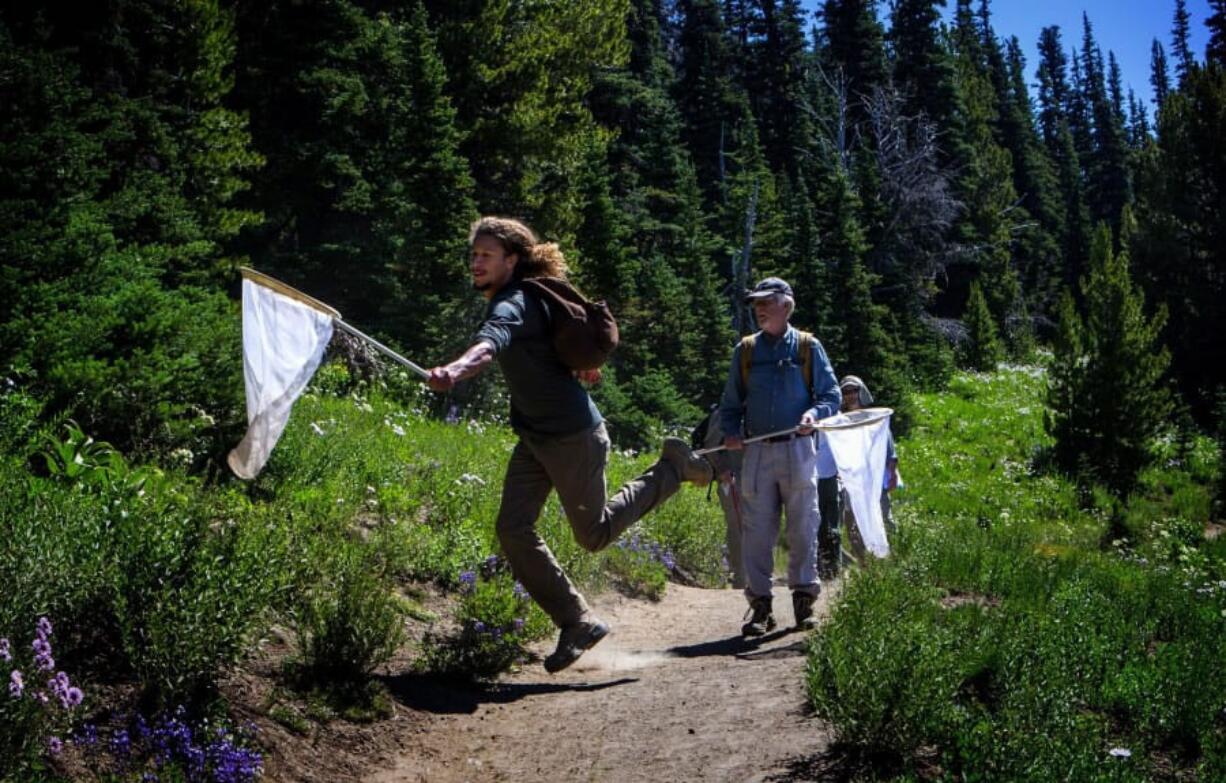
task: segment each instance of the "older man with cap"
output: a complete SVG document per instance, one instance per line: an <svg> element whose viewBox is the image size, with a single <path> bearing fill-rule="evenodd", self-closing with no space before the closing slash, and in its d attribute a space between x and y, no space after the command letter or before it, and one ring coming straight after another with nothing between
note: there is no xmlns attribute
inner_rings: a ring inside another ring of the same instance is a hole
<svg viewBox="0 0 1226 783"><path fill-rule="evenodd" d="M812 627L813 604L821 588L816 568L816 537L819 520L815 431L817 420L837 413L842 397L825 351L814 336L789 325L795 303L791 287L781 279L768 276L746 293L761 331L745 337L735 349L719 412L728 450L744 449L741 478L744 511L742 553L747 582L745 593L750 605L750 620L741 628L744 636L759 636L775 628L772 604L773 548L779 532L781 510L787 515L788 577L797 628ZM772 433L782 433L747 445L744 440Z"/></svg>

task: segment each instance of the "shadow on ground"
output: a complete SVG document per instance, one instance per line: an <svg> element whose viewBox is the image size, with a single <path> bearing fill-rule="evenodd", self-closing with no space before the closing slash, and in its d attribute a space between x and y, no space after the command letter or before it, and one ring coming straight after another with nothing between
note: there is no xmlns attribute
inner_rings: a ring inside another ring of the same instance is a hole
<svg viewBox="0 0 1226 783"><path fill-rule="evenodd" d="M795 758L787 762L785 770L764 779L768 783L848 783L855 780L891 779L903 771L900 759L895 756L866 753L862 750L849 745L836 743L825 751L813 755Z"/></svg>
<svg viewBox="0 0 1226 783"><path fill-rule="evenodd" d="M714 656L730 656L750 660L757 658L775 658L805 653L805 643L803 638L795 643L784 647L767 650L759 649L764 645L775 641L793 633L794 629L786 628L758 637L734 636L697 644L673 647L666 650L667 655L683 658Z"/></svg>
<svg viewBox="0 0 1226 783"><path fill-rule="evenodd" d="M398 703L412 709L439 714L472 714L483 704L502 704L514 702L527 697L569 692L596 691L636 682L637 678L625 677L608 681L589 683L502 683L482 684L430 675L413 673L380 678Z"/></svg>

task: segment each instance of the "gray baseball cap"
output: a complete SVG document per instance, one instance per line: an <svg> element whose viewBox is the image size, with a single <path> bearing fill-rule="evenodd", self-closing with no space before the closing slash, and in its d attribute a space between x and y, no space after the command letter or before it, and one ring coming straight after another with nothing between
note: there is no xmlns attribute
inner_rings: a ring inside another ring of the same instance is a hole
<svg viewBox="0 0 1226 783"><path fill-rule="evenodd" d="M780 296L793 297L792 289L788 283L780 278L776 277L767 277L762 280L752 289L746 292L745 296L745 300L751 302L757 299L773 296Z"/></svg>

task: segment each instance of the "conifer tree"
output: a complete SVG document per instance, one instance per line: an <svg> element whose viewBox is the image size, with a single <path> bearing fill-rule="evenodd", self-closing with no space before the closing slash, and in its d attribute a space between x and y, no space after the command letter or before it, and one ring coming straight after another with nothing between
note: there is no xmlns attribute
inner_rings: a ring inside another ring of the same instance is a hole
<svg viewBox="0 0 1226 783"><path fill-rule="evenodd" d="M1133 90L1129 87L1128 96L1128 135L1130 146L1135 150L1141 149L1150 138L1150 129L1148 115L1145 105L1137 99Z"/></svg>
<svg viewBox="0 0 1226 783"><path fill-rule="evenodd" d="M1173 92L1158 117L1156 143L1138 158L1138 228L1132 243L1138 274L1152 300L1166 305L1171 317L1166 331L1182 393L1202 426L1208 425L1216 389L1226 384L1226 345L1219 335L1226 334L1226 284L1221 270L1226 269L1226 211L1221 198L1221 183L1226 182L1226 150L1221 143L1226 122L1226 69L1214 66L1194 69L1181 89Z"/></svg>
<svg viewBox="0 0 1226 783"><path fill-rule="evenodd" d="M1002 351L999 341L995 318L992 314L979 282L971 283L969 296L966 306L964 320L968 332L963 358L964 365L977 371L993 371L1002 358Z"/></svg>
<svg viewBox="0 0 1226 783"><path fill-rule="evenodd" d="M1082 273L1088 248L1089 232L1088 210L1085 201L1082 169L1070 121L1078 115L1072 107L1078 94L1068 83L1066 73L1068 61L1064 54L1058 27L1053 26L1042 29L1039 46L1041 58L1038 70L1039 86L1039 118L1045 146L1055 168L1062 202L1064 231L1059 242L1064 260L1064 282L1066 287L1074 286Z"/></svg>
<svg viewBox="0 0 1226 783"><path fill-rule="evenodd" d="M466 254L467 227L474 217L473 186L460 146L455 112L444 90L447 79L422 7L416 1L399 16L373 16L349 0L335 0L306 8L278 5L245 6L239 20L245 58L239 64L238 100L251 112L256 143L268 158L268 166L254 190L252 202L264 209L268 222L248 234L248 247L257 265L333 304L354 322L399 341L417 355L444 355L464 339L465 307L476 305L454 263Z"/></svg>
<svg viewBox="0 0 1226 783"><path fill-rule="evenodd" d="M864 96L885 85L889 78L889 70L886 58L883 27L877 16L877 0L825 0L820 11L826 43L824 68L831 70L842 68L852 122L861 122L864 118Z"/></svg>
<svg viewBox="0 0 1226 783"><path fill-rule="evenodd" d="M893 81L903 96L905 113L912 116L924 114L934 122L941 135L941 159L944 164L958 168L964 165L970 153L964 121L964 108L957 84L958 78L952 56L940 39L938 0L898 0L892 7L892 25L889 33L894 55Z"/></svg>
<svg viewBox="0 0 1226 783"><path fill-rule="evenodd" d="M1226 0L1209 0L1209 4L1214 12L1206 19L1205 24L1209 31L1209 39L1206 46L1205 58L1206 64L1215 64L1219 66L1226 66Z"/></svg>
<svg viewBox="0 0 1226 783"><path fill-rule="evenodd" d="M448 76L449 96L457 111L457 126L464 133L461 151L470 164L479 211L523 216L537 231L569 244L583 206L577 191L580 169L607 140L607 133L595 123L584 102L594 73L623 64L628 51L624 28L630 0L542 0L538 2L484 2L480 0L427 0L425 4Z"/></svg>
<svg viewBox="0 0 1226 783"><path fill-rule="evenodd" d="M261 160L251 148L245 119L229 107L234 51L233 13L214 2L174 5L152 2L86 5L50 1L33 6L6 6L0 17L0 88L6 108L0 140L0 269L0 355L53 415L72 416L90 434L144 455L181 446L206 455L235 421L234 393L242 386L234 356L240 351L235 309L218 285L229 280L236 260L227 256L236 233L260 217L235 203Z"/></svg>
<svg viewBox="0 0 1226 783"><path fill-rule="evenodd" d="M827 211L821 225L820 255L822 263L827 264L831 315L819 335L838 374L858 374L878 393L879 403L894 408L896 424L903 427L909 414L906 399L908 384L901 367L902 345L885 327L889 315L887 307L873 301L872 288L878 279L867 270L863 260L868 247L856 216L859 205L848 174L841 166L835 166L823 186L821 200Z"/></svg>
<svg viewBox="0 0 1226 783"><path fill-rule="evenodd" d="M997 95L986 67L986 51L976 19L969 12L969 2L962 0L955 35L960 92L966 111L965 124L970 151L969 159L959 183L966 211L959 228L961 243L969 249L968 259L973 265L968 273L986 289L989 307L1000 331L1008 335L1025 320L1021 311L1021 290L1011 251L1012 222L1010 216L1019 198L1013 186L1012 159L1008 151L997 143L995 129L999 117ZM1023 211L1018 211L1022 224L1028 220Z"/></svg>
<svg viewBox="0 0 1226 783"><path fill-rule="evenodd" d="M1196 62L1190 46L1190 15L1186 7L1186 0L1175 0L1175 6L1172 33L1172 55L1175 60L1175 70L1178 84L1181 85Z"/></svg>
<svg viewBox="0 0 1226 783"><path fill-rule="evenodd" d="M705 204L709 208L722 203L728 162L727 155L733 140L746 116L747 100L732 79L734 66L718 5L714 0L681 0L676 5L682 21L677 41L679 62L675 93L677 105L685 124L683 139L692 157Z"/></svg>
<svg viewBox="0 0 1226 783"><path fill-rule="evenodd" d="M1162 307L1151 318L1144 313L1144 296L1131 280L1127 252L1113 253L1111 231L1101 223L1094 236L1089 273L1081 283L1085 311L1079 338L1070 338L1077 326L1062 324L1049 399L1051 411L1047 427L1055 439L1056 458L1065 469L1102 483L1120 497L1127 494L1137 473L1147 464L1150 443L1172 408L1171 395L1162 383L1171 358L1158 339L1166 317Z"/></svg>
<svg viewBox="0 0 1226 783"><path fill-rule="evenodd" d="M1160 112L1170 90L1170 81L1166 56L1161 43L1155 37L1151 49L1151 73L1150 82L1153 90L1155 105Z"/></svg>
<svg viewBox="0 0 1226 783"><path fill-rule="evenodd" d="M771 170L795 183L801 178L803 165L811 157L806 148L813 137L811 111L805 90L808 56L799 0L755 0L751 5L755 13L750 19L750 36L745 48L745 71L744 86L758 125L762 146Z"/></svg>
<svg viewBox="0 0 1226 783"><path fill-rule="evenodd" d="M694 169L680 140L683 124L669 93L675 76L665 56L658 0L636 0L627 24L631 49L628 67L598 76L590 101L594 115L603 125L617 131L605 161L592 161L585 176L585 220L577 239L583 256L578 270L586 288L611 302L624 338L604 383L596 391L620 442L643 446L654 434L654 422L691 422L720 390L727 369L710 357L724 355L732 342L729 313L720 295L721 279L715 264L720 248L706 229Z"/></svg>
<svg viewBox="0 0 1226 783"><path fill-rule="evenodd" d="M1092 151L1089 161L1087 179L1087 199L1091 217L1095 222L1104 221L1118 230L1122 210L1131 201L1131 186L1127 155L1127 148L1121 108L1117 111L1113 93L1118 92L1118 87L1108 90L1107 73L1100 50L1095 40L1088 15L1083 14L1083 64L1085 100L1092 122Z"/></svg>
<svg viewBox="0 0 1226 783"><path fill-rule="evenodd" d="M1005 57L1008 74L1000 124L1003 146L1011 152L1015 188L1027 213L1037 220L1037 225L1026 225L1018 238L1019 267L1026 296L1036 311L1050 311L1054 306L1062 264L1058 245L1066 232L1065 219L1056 172L1035 126L1031 100L1025 78L1025 63L1020 44L1016 37L1011 37L1007 45Z"/></svg>

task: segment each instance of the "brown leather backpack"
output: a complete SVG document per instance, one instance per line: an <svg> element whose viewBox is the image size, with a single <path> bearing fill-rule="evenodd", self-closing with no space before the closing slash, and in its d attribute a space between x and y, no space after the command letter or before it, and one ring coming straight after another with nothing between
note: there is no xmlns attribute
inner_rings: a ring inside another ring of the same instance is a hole
<svg viewBox="0 0 1226 783"><path fill-rule="evenodd" d="M592 302L585 297L566 280L554 277L536 277L521 280L522 287L546 304L550 316L553 345L561 361L568 367L575 370L596 369L605 363L619 342L618 326L605 301Z"/></svg>

